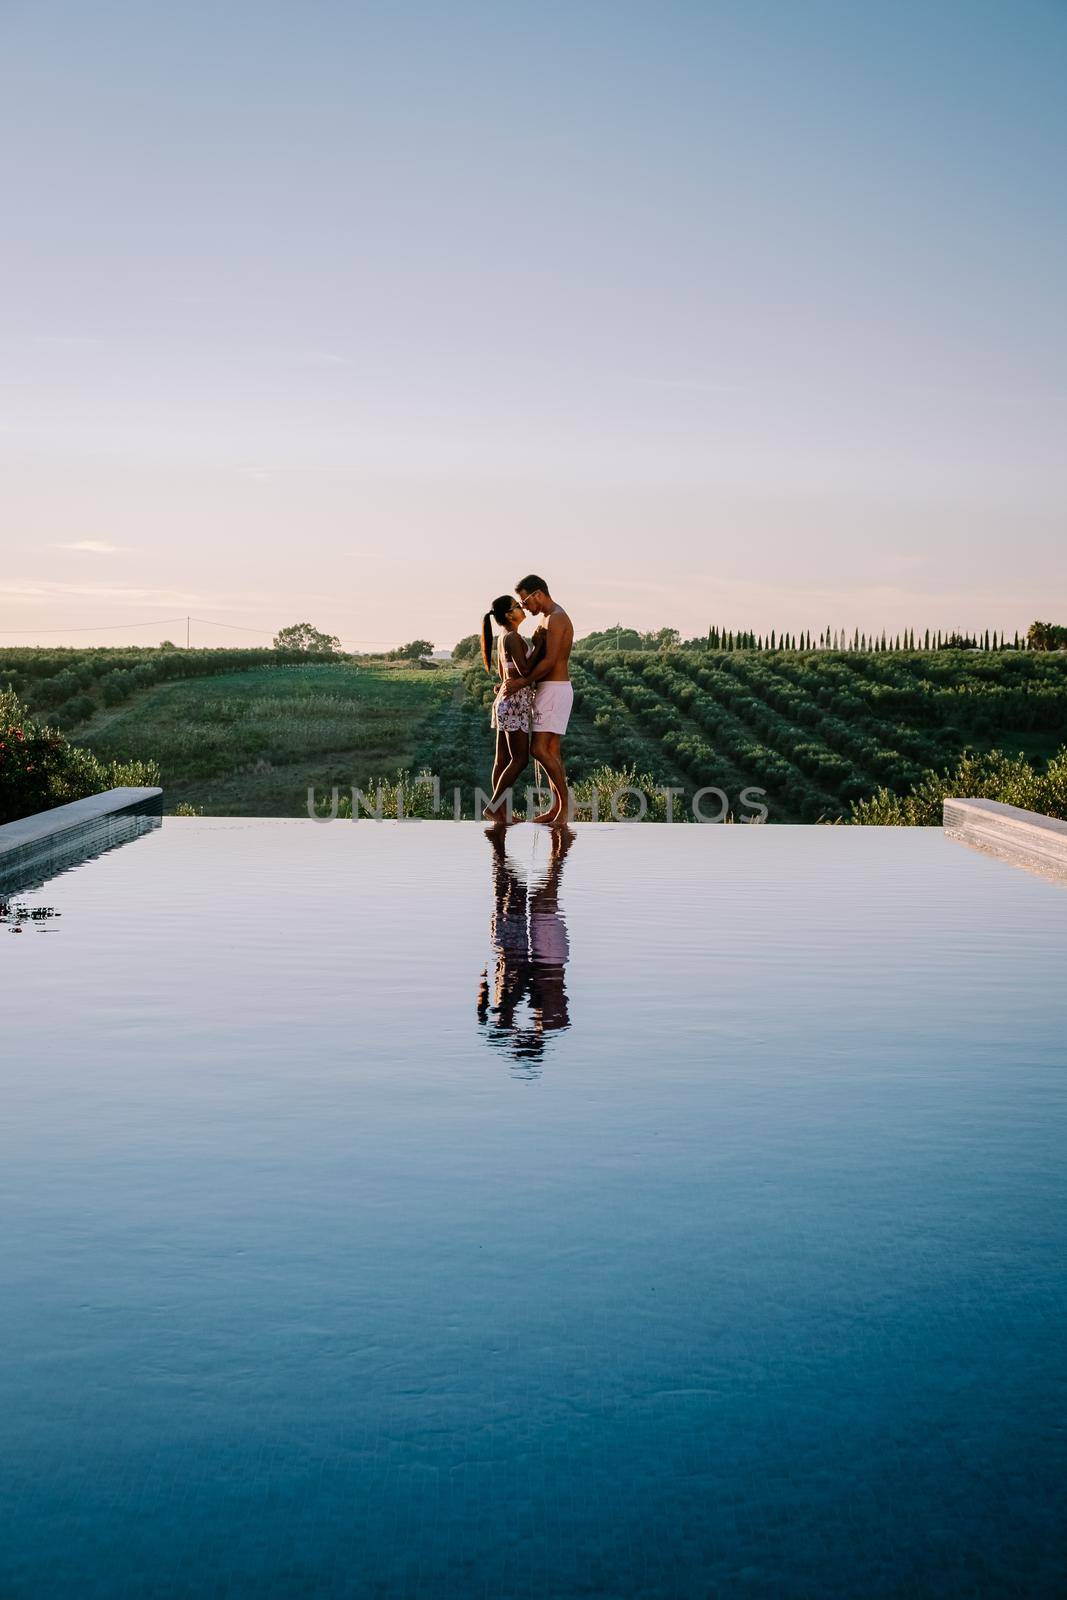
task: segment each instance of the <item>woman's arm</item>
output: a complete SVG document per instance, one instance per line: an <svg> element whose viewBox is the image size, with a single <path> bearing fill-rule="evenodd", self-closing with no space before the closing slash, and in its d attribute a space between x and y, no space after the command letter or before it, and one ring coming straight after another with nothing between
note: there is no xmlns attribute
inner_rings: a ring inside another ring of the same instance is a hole
<svg viewBox="0 0 1067 1600"><path fill-rule="evenodd" d="M505 695L509 695L546 677L554 671L562 648L562 636L558 629L553 627L550 621L537 631L542 635L539 657L531 664L526 664L521 676L506 680L504 688Z"/></svg>

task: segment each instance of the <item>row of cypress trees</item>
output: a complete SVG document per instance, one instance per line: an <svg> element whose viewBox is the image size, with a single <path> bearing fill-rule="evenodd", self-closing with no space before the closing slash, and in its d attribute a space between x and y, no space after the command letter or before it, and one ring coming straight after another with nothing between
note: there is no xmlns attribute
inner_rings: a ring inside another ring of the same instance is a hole
<svg viewBox="0 0 1067 1600"><path fill-rule="evenodd" d="M857 628L850 637L846 630L826 628L816 637L809 631L777 633L773 628L768 635L723 629L713 626L708 630L707 647L714 650L810 650L819 649L873 651L878 652L932 650L947 648L965 648L997 651L1009 648L1017 650L1026 647L1017 630L1010 644L1006 634L988 630L981 636L969 636L956 632L949 634L927 629L920 635L913 628L890 637L884 629L880 635L869 635Z"/></svg>

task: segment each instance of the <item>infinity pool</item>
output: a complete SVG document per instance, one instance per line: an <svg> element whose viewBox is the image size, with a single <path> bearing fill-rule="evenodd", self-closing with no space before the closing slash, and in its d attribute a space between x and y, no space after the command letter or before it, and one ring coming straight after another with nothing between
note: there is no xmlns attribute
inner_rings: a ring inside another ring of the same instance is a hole
<svg viewBox="0 0 1067 1600"><path fill-rule="evenodd" d="M1062 1592L1065 1436L1067 891L922 830L585 826L560 850L544 830L516 826L501 850L475 825L166 819L162 828L12 899L0 936L3 987L0 1266L1 1593L5 1597L222 1596L1037 1596Z"/></svg>

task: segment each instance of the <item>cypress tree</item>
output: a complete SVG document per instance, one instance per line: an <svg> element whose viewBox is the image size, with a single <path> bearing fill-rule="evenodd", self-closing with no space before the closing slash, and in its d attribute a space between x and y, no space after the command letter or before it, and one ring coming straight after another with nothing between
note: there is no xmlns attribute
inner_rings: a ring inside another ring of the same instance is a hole
<svg viewBox="0 0 1067 1600"><path fill-rule="evenodd" d="M924 649L929 652L930 648L930 631L928 627L925 632L924 645Z"/></svg>

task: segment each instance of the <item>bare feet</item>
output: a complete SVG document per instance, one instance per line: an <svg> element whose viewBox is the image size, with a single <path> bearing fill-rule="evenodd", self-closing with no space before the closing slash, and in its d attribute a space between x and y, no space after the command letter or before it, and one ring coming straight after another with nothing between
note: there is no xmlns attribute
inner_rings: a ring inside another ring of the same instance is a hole
<svg viewBox="0 0 1067 1600"><path fill-rule="evenodd" d="M507 816L506 807L502 807L494 811L490 806L486 806L483 810L483 819L494 826L504 826L507 821Z"/></svg>
<svg viewBox="0 0 1067 1600"><path fill-rule="evenodd" d="M554 826L559 824L563 820L555 807L530 819L534 823Z"/></svg>

